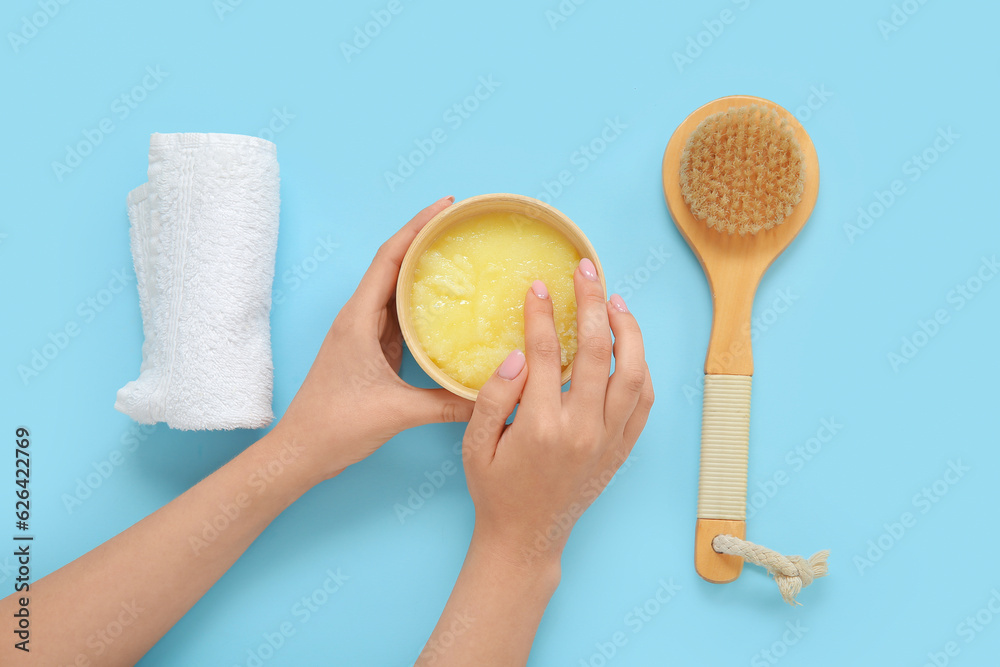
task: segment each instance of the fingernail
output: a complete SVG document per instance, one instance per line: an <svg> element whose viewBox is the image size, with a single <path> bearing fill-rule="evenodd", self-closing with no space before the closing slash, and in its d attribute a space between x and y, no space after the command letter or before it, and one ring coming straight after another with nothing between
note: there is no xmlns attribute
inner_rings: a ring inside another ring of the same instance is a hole
<svg viewBox="0 0 1000 667"><path fill-rule="evenodd" d="M448 196L443 198L438 202L445 202L452 203L456 200L454 196Z"/></svg>
<svg viewBox="0 0 1000 667"><path fill-rule="evenodd" d="M506 380L514 380L521 372L525 365L525 356L518 348L509 353L506 358L497 369L497 375Z"/></svg>
<svg viewBox="0 0 1000 667"><path fill-rule="evenodd" d="M549 293L544 283L539 280L535 280L531 285L531 289L535 296L541 299L545 299L549 297Z"/></svg>
<svg viewBox="0 0 1000 667"><path fill-rule="evenodd" d="M596 281L598 278L596 268L592 261L587 258L580 259L579 267L584 276L591 281Z"/></svg>
<svg viewBox="0 0 1000 667"><path fill-rule="evenodd" d="M621 296L617 294L613 294L610 298L610 300L614 308L620 312L624 313L628 313L629 311L624 301Z"/></svg>

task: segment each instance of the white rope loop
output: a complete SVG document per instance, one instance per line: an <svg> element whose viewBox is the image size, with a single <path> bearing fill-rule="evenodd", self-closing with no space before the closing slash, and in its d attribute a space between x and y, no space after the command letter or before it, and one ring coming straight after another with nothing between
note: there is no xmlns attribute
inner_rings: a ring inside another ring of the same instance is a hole
<svg viewBox="0 0 1000 667"><path fill-rule="evenodd" d="M717 535L712 542L714 550L719 553L737 556L750 563L766 568L774 577L784 600L790 604L797 605L796 598L802 588L811 584L815 579L828 575L827 559L830 555L828 550L818 552L808 559L796 555L786 556L760 545L740 539L731 535Z"/></svg>

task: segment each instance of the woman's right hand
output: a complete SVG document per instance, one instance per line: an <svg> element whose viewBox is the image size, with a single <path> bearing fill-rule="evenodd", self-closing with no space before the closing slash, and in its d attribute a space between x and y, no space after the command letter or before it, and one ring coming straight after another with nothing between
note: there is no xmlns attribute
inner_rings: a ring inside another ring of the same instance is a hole
<svg viewBox="0 0 1000 667"><path fill-rule="evenodd" d="M480 391L462 444L468 487L476 508L474 543L515 563L529 566L534 562L557 562L574 523L601 492L630 453L647 420L655 397L638 324L618 294L606 301L592 261L583 258L574 274L577 309L577 347L570 390L561 392L560 345L554 328L552 303L544 284L537 280L525 296L525 354L514 349ZM505 422L519 400L518 412L510 426ZM609 376L613 356L616 370Z"/></svg>

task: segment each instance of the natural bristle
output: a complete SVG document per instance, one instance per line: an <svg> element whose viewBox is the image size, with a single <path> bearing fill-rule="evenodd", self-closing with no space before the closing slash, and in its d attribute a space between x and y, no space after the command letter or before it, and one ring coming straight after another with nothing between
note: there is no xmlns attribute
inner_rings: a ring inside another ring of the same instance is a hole
<svg viewBox="0 0 1000 667"><path fill-rule="evenodd" d="M696 128L689 138L681 156L680 182L682 194L692 213L712 228L738 234L755 233L772 228L785 220L800 201L804 190L804 161L802 151L790 124L773 109L753 104L709 115Z"/></svg>

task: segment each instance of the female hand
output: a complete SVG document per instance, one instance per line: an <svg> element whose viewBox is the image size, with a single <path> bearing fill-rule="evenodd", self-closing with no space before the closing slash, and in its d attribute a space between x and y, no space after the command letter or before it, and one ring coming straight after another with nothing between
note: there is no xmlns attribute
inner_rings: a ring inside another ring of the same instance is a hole
<svg viewBox="0 0 1000 667"><path fill-rule="evenodd" d="M356 291L335 320L306 379L283 418L270 433L177 498L102 545L31 585L32 609L41 611L41 642L18 660L31 665L135 665L157 640L219 579L272 520L314 484L368 455L399 430L432 421L466 420L473 405L442 390L418 390L404 383L397 374L403 351L393 296L401 259L420 228L453 200L446 198L425 209L382 246ZM12 619L22 594L15 593L0 601L0 614ZM95 631L116 626L120 631L105 643L95 643ZM121 619L126 604L134 615L127 622ZM137 621L122 634L121 626ZM3 657L16 650L10 645Z"/></svg>
<svg viewBox="0 0 1000 667"><path fill-rule="evenodd" d="M593 263L584 258L574 274L577 309L577 349L569 392L562 393L560 347L553 321L552 304L544 284L535 280L525 299L525 354L513 350L480 391L462 444L468 487L477 511L468 555L441 618L416 663L421 666L456 667L471 664L501 667L526 664L541 617L560 580L562 550L577 519L599 495L631 451L648 417L654 398L639 326L617 294L607 303ZM505 421L520 399L517 414L509 426ZM612 358L616 359L614 373L609 376Z"/></svg>
<svg viewBox="0 0 1000 667"><path fill-rule="evenodd" d="M468 487L476 508L474 541L528 565L541 556L559 557L575 521L600 494L630 452L646 422L655 397L638 324L618 294L606 302L593 262L583 259L574 274L577 309L577 349L569 391L560 391L560 348L553 322L552 303L544 284L535 280L525 300L525 355L515 349L481 389L463 441ZM510 426L504 423L520 398L519 410ZM612 354L615 359L615 372L609 377Z"/></svg>
<svg viewBox="0 0 1000 667"><path fill-rule="evenodd" d="M407 384L398 375L403 350L395 303L395 287L403 256L420 229L434 216L453 202L453 197L447 197L427 207L382 245L353 295L336 317L304 382L273 432L280 440L301 446L320 480L332 477L351 464L364 459L394 435L407 428L434 422L468 421L474 404L443 389L418 389Z"/></svg>

